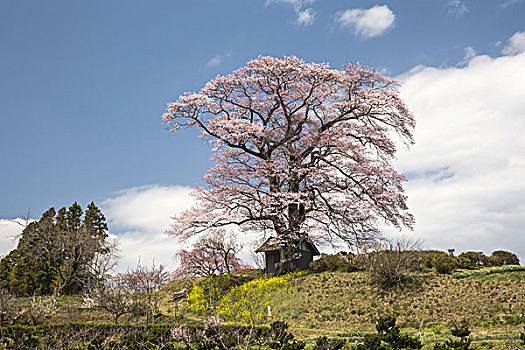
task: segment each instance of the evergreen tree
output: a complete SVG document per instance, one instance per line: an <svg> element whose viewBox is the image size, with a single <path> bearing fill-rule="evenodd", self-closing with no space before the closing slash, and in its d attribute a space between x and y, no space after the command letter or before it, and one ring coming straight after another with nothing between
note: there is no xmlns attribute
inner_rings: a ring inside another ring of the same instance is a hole
<svg viewBox="0 0 525 350"><path fill-rule="evenodd" d="M465 322L459 324L455 324L453 329L451 330L451 334L455 337L460 339L450 339L442 343L439 343L434 346L434 350L470 350L471 340L469 336L471 332L468 327L467 323Z"/></svg>
<svg viewBox="0 0 525 350"><path fill-rule="evenodd" d="M387 316L377 319L376 326L377 333L366 335L364 338L363 344L357 344L357 350L382 350L405 349L415 349L413 350L421 349L423 345L417 337L411 337L406 334L401 334L399 328L396 324L396 316Z"/></svg>
<svg viewBox="0 0 525 350"><path fill-rule="evenodd" d="M0 287L8 288L11 293L23 296L34 295L43 295L55 293L64 294L73 294L78 292L86 286L101 278L97 275L98 269L93 268L93 264L99 263L103 255L113 255L115 246L107 242L107 228L106 219L100 210L93 202L89 204L85 215L79 203L75 203L68 208L61 208L57 213L53 207L43 214L40 220L31 223L23 230L21 238L16 249L0 261Z"/></svg>

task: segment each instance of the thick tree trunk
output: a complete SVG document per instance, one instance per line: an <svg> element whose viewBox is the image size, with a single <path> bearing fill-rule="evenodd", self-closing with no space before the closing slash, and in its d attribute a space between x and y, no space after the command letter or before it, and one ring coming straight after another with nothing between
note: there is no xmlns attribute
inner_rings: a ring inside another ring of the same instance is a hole
<svg viewBox="0 0 525 350"><path fill-rule="evenodd" d="M280 240L281 239L279 252L280 254L280 261L276 270L276 274L280 275L288 273L293 272L299 269L297 263L300 257L299 240L287 234L284 234L280 236Z"/></svg>

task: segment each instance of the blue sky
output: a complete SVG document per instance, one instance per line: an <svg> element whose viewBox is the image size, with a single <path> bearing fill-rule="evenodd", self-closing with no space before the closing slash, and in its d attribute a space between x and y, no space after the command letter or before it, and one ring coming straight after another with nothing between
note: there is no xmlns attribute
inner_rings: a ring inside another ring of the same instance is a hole
<svg viewBox="0 0 525 350"><path fill-rule="evenodd" d="M107 1L17 1L0 1L0 219L23 217L29 210L37 218L47 207L69 205L76 200L84 206L92 200L102 204L107 213L152 213L141 222L158 222L150 225L131 223L129 217L108 215L113 233L142 240L152 234L150 227L158 234L169 220L169 213L180 208L168 205L178 201L208 168L210 151L191 131L169 135L160 121L165 105L186 91L195 91L218 74L226 74L259 55L296 55L308 61L329 62L335 69L347 62L359 61L400 79L407 87L403 92L423 127L415 139L423 146L400 156L399 167L412 178L406 186L420 227L417 234L434 246L439 240L436 225L426 224L444 210L425 211L422 200L436 184L465 188L474 182L458 183L459 173L472 180L467 174L495 167L491 162L475 162L475 152L466 157L442 157L446 143L436 155L427 144L436 145L434 138L444 141L448 134L439 128L451 121L438 112L443 106L458 107L447 112L471 116L473 110L464 110L468 104L449 105L447 100L436 101L448 88L433 83L442 80L457 97L471 97L474 90L484 99L491 87L479 78L498 69L511 75L500 79L524 79L514 72L523 72L523 60L519 60L525 50L525 1L514 0L364 1L299 0ZM443 245L465 246L475 232L486 234L483 249L500 240L498 232L511 232L508 241L512 242L525 218L519 214L513 219L500 219L525 205L517 196L525 190L512 175L517 170L523 170L523 144L518 142L501 151L510 172L494 176L519 186L511 189L486 189L486 182L465 195L465 199L442 205L448 208L477 207L476 194L509 192L509 198L495 209L488 208L501 222L498 227L491 227L492 220L477 228L484 211L457 219L458 213L444 218L459 232ZM515 89L505 95L513 118L507 128L501 130L494 141L525 138L523 124L517 117L525 109L515 91L524 87L517 84ZM484 139L464 139L461 135L485 132L459 122L453 129L466 128L450 142L467 151ZM134 195L145 199L136 203L136 212L111 206L131 202L115 200ZM489 120L500 118L503 111L494 107ZM475 226L470 236L460 233L468 225ZM448 193L438 186L434 195ZM466 74L474 87L462 82ZM423 98L422 90L434 93ZM148 205L158 206L144 211Z"/></svg>

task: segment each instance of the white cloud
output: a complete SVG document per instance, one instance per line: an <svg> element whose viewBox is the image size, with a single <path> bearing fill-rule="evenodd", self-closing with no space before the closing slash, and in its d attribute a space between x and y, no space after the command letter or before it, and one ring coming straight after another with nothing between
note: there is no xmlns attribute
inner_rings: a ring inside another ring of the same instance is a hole
<svg viewBox="0 0 525 350"><path fill-rule="evenodd" d="M507 8L505 7L511 6L522 1L523 0L506 0L508 1L504 1L501 6L503 8Z"/></svg>
<svg viewBox="0 0 525 350"><path fill-rule="evenodd" d="M182 248L189 249L190 245L189 241L180 241L164 233L169 229L173 216L189 208L194 204L194 200L190 193L194 189L183 186L171 186L149 185L126 189L116 193L109 198L101 202L101 209L108 221L110 238L118 240L121 252L117 268L118 271L123 271L136 266L139 260L143 265L150 266L154 261L156 265L162 264L173 270L177 265L173 258L175 253ZM14 237L21 233L24 222L23 218L13 220L0 220L0 257L7 255L10 251L16 247L17 241ZM250 260L250 254L253 248L250 244L255 238L240 232L238 238L244 248L240 255L244 260Z"/></svg>
<svg viewBox="0 0 525 350"><path fill-rule="evenodd" d="M217 54L208 60L206 64L207 67L215 67L221 64L226 58L231 56L232 53L231 52L227 52L224 54Z"/></svg>
<svg viewBox="0 0 525 350"><path fill-rule="evenodd" d="M0 257L7 255L10 251L16 248L18 237L23 229L25 224L25 220L19 218L12 220L0 219Z"/></svg>
<svg viewBox="0 0 525 350"><path fill-rule="evenodd" d="M216 54L218 55L213 56L206 64L206 66L210 67L213 66L219 66L223 59L222 55Z"/></svg>
<svg viewBox="0 0 525 350"><path fill-rule="evenodd" d="M476 57L477 53L477 51L473 48L469 46L464 49L465 53L465 54L463 58L458 64L458 66L463 66L467 64L472 58Z"/></svg>
<svg viewBox="0 0 525 350"><path fill-rule="evenodd" d="M302 10L303 6L310 4L314 2L314 0L266 0L265 7L273 3L284 5L291 5L297 15L297 24L302 26L306 26L314 24L316 13L313 8L309 8Z"/></svg>
<svg viewBox="0 0 525 350"><path fill-rule="evenodd" d="M457 16L461 16L469 12L468 8L462 1L458 0L449 0L447 4L448 12Z"/></svg>
<svg viewBox="0 0 525 350"><path fill-rule="evenodd" d="M353 30L356 35L360 35L369 38L378 36L384 33L393 26L396 16L386 4L381 6L377 5L369 9L350 9L338 12L335 19L338 24L342 27Z"/></svg>
<svg viewBox="0 0 525 350"><path fill-rule="evenodd" d="M471 58L466 67L438 68L419 66L402 76L402 86L401 93L416 117L415 144L412 150L400 152L398 166L410 178L406 186L409 206L416 217L415 234L421 236L429 246L443 249L454 248L458 251L468 249L489 252L498 249L510 250L520 255L523 264L525 259L525 236L522 231L525 224L525 121L525 100L522 95L525 78L525 52L517 55L500 57L476 56Z"/></svg>
<svg viewBox="0 0 525 350"><path fill-rule="evenodd" d="M267 6L273 3L282 4L292 5L293 6L295 11L299 12L302 7L307 4L310 4L314 2L314 0L267 0L265 6Z"/></svg>
<svg viewBox="0 0 525 350"><path fill-rule="evenodd" d="M119 263L120 270L135 266L139 258L143 264L151 264L154 259L157 264L163 264L174 267L173 255L180 247L180 242L164 233L171 225L171 217L192 206L194 202L190 194L192 188L180 186L167 186L151 185L127 189L119 192L110 198L103 201L101 205L102 210L107 218L111 232L117 236L121 246L122 254L122 259Z"/></svg>
<svg viewBox="0 0 525 350"><path fill-rule="evenodd" d="M503 48L502 53L506 55L512 55L520 53L525 52L525 31L521 31L523 32L517 32L508 40L508 44Z"/></svg>
<svg viewBox="0 0 525 350"><path fill-rule="evenodd" d="M315 21L315 17L316 13L315 12L312 8L308 8L298 13L298 17L297 21L299 25L306 26L311 25Z"/></svg>

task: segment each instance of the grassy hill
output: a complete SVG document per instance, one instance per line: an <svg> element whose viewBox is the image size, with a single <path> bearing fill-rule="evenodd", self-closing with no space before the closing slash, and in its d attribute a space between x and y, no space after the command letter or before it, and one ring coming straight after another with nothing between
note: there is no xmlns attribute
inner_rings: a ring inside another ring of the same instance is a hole
<svg viewBox="0 0 525 350"><path fill-rule="evenodd" d="M472 272L450 276L428 271L413 274L410 284L389 290L382 289L372 284L366 272L333 272L307 273L286 282L266 296L264 310L269 306L275 319L286 321L295 335L302 339L311 339L322 335L355 337L374 331L374 320L383 315L395 315L404 332L418 335L428 349L435 343L449 338L453 322L468 321L475 344L481 349L510 349L510 344L518 344L517 338L525 325L525 271L506 272L476 270ZM80 297L59 297L56 313L46 318L45 322L61 323L82 322L95 322L112 323L112 316L104 311L87 308ZM174 304L168 301L172 293L189 288L203 279L187 279L170 282L162 291L162 315L156 319L156 323L174 324ZM178 314L193 322L204 321L207 317L191 311L184 301L179 304ZM120 323L137 323L135 319L123 315ZM18 299L21 304L29 305L30 298ZM236 276L238 280L247 277Z"/></svg>
<svg viewBox="0 0 525 350"><path fill-rule="evenodd" d="M457 278L433 272L418 273L413 275L413 280L409 285L386 291L371 284L365 272L332 272L310 273L290 281L284 288L272 292L268 298L268 303L274 316L278 319L286 321L297 336L301 338L313 338L322 335L334 336L341 335L359 335L374 331L374 320L383 315L395 315L403 331L419 335L428 346L436 341L444 340L449 337L453 322L468 321L475 344L482 345L488 348L503 349L509 341L516 338L525 324L525 271L518 271L483 274L477 270L471 277ZM185 282L175 281L169 286L169 290L174 291Z"/></svg>
<svg viewBox="0 0 525 350"><path fill-rule="evenodd" d="M454 321L467 320L473 327L486 328L503 325L514 325L525 321L525 272L516 272L479 277L454 279L449 276L432 273L418 274L412 285L390 291L385 291L373 286L368 282L366 274L362 272L347 273L335 272L326 272L305 276L294 281L292 285L269 299L275 314L297 328L319 329L333 331L367 331L372 329L371 321L382 315L389 314L397 315L399 321L405 328L418 329L431 327L435 329Z"/></svg>

